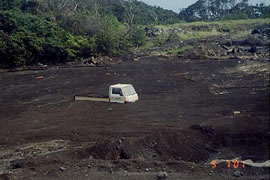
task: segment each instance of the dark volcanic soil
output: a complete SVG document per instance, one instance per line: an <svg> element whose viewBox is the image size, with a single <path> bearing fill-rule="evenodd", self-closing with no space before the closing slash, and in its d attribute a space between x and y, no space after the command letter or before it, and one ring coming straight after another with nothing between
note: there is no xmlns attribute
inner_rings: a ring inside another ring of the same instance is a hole
<svg viewBox="0 0 270 180"><path fill-rule="evenodd" d="M269 160L269 61L226 60L220 61L215 60L187 61L180 59L170 59L158 57L149 57L136 62L127 61L120 65L112 65L108 67L54 68L41 71L25 71L0 74L0 178L26 177L30 178L45 179L101 179L155 179L155 173L161 170L169 171L169 179L228 179L233 178L233 172L237 170L244 174L239 179L258 179L269 178L269 168L257 168L248 166L235 169L219 166L215 169L211 168L210 162L215 159L230 159L238 158L242 160L250 159L256 162ZM115 104L99 102L79 101L74 101L74 95L90 94L100 96L108 94L108 86L116 83L132 83L141 98L138 102L130 104ZM36 79L41 75L44 79Z"/></svg>

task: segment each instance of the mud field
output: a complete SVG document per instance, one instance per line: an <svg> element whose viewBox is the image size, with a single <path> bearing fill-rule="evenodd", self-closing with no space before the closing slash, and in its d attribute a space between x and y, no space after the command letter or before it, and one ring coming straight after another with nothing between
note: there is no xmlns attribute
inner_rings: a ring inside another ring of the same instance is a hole
<svg viewBox="0 0 270 180"><path fill-rule="evenodd" d="M255 167L248 165L236 167L227 167L225 162L219 163L214 169L210 163L214 160L231 160L236 159L240 161L251 160L259 163L269 160L269 60L241 60L237 59L225 60L186 60L174 58L150 57L141 59L137 62L125 61L119 65L111 65L107 67L52 67L46 70L0 73L0 179L141 179L156 179L157 172L165 170L168 175L167 179L269 179L269 167ZM139 95L139 101L131 104L115 104L103 102L74 101L74 96L87 94L97 96L108 95L108 86L117 83L132 83ZM45 78L36 78L41 76Z"/></svg>

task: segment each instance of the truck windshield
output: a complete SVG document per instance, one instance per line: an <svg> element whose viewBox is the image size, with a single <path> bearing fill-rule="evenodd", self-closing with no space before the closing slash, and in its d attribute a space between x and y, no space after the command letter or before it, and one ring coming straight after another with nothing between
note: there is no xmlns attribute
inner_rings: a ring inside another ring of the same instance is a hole
<svg viewBox="0 0 270 180"><path fill-rule="evenodd" d="M122 88L122 89L125 96L136 94L136 92L134 88L132 87L134 86L129 86Z"/></svg>

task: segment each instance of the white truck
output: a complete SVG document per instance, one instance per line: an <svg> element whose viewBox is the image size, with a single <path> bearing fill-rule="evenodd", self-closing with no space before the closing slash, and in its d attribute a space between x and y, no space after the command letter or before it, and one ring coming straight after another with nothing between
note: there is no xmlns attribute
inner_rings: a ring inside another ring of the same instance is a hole
<svg viewBox="0 0 270 180"><path fill-rule="evenodd" d="M131 84L114 84L116 85L111 85L109 88L109 96L107 97L99 97L81 96L75 96L75 100L88 101L97 101L106 102L125 103L138 101L139 97L134 88Z"/></svg>

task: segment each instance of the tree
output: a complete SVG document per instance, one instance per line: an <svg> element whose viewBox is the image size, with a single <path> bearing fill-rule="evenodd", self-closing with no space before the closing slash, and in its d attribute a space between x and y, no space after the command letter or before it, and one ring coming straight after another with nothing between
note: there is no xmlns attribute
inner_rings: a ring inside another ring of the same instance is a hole
<svg viewBox="0 0 270 180"><path fill-rule="evenodd" d="M116 17L109 15L102 18L102 22L104 26L104 28L99 32L97 34L95 38L96 47L97 53L101 54L105 54L114 56L117 55L121 55L124 51L128 51L129 45L127 37L126 35L125 37L126 31L119 21L118 21Z"/></svg>
<svg viewBox="0 0 270 180"><path fill-rule="evenodd" d="M144 45L146 41L146 35L143 27L141 26L138 25L134 26L134 27L131 32L130 39L133 45L133 46L138 47Z"/></svg>
<svg viewBox="0 0 270 180"><path fill-rule="evenodd" d="M31 13L33 14L37 14L39 10L38 11L39 7L39 2L33 0L27 1L29 0L25 0L22 2L21 9L22 11L26 11Z"/></svg>
<svg viewBox="0 0 270 180"><path fill-rule="evenodd" d="M18 5L20 2L20 0L1 0L0 3L0 9L4 10L8 10L13 9L17 7L18 7Z"/></svg>
<svg viewBox="0 0 270 180"><path fill-rule="evenodd" d="M132 5L133 0L127 0L127 2L123 0L120 1L122 5L125 10L125 20L128 25L128 32L130 33L132 30L132 28L134 17L135 16L133 10L133 3Z"/></svg>

